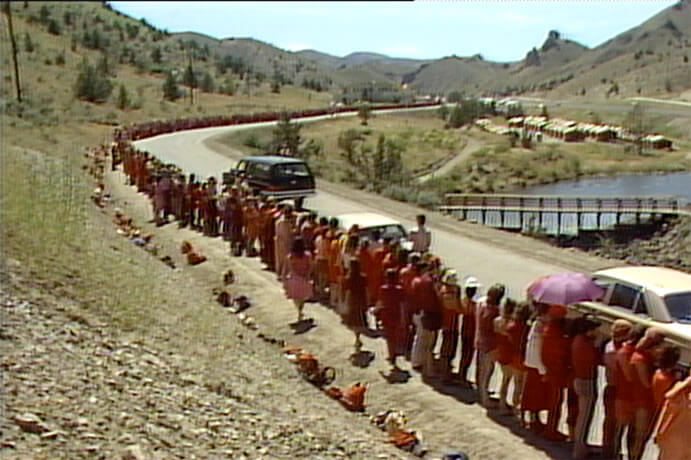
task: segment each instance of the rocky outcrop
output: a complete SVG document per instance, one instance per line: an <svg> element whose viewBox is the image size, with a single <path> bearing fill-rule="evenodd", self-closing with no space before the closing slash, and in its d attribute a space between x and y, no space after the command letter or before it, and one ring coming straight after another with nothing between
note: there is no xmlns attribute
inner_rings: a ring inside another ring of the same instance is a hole
<svg viewBox="0 0 691 460"><path fill-rule="evenodd" d="M597 255L624 260L630 263L639 264L645 264L665 266L685 271L691 273L691 217L682 217L677 220L664 225L651 239L637 239L624 244L613 244L607 241L594 250Z"/></svg>

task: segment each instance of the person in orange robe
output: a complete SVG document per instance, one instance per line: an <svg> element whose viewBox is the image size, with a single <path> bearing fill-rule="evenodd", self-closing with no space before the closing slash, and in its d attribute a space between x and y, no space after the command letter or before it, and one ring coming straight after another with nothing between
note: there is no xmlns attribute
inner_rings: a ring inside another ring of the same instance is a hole
<svg viewBox="0 0 691 460"><path fill-rule="evenodd" d="M360 352L362 345L360 335L368 329L367 325L366 312L367 308L366 289L367 284L365 276L362 274L360 264L358 258L352 258L345 277L344 288L345 305L343 317L344 323L355 333L355 342L354 344L355 352Z"/></svg>
<svg viewBox="0 0 691 460"><path fill-rule="evenodd" d="M319 301L323 304L328 304L329 268L329 252L331 232L329 230L329 222L326 217L322 217L318 228L315 232L315 239L314 243L315 249L315 270L314 270L316 294Z"/></svg>
<svg viewBox="0 0 691 460"><path fill-rule="evenodd" d="M413 317L415 306L412 302L412 282L415 277L419 275L419 270L418 266L421 260L421 254L413 252L408 255L408 264L403 267L399 270L399 282L403 289L405 296L403 304L403 310L402 327L404 331L403 344L404 353L407 360L411 360L412 346L416 330L413 323Z"/></svg>
<svg viewBox="0 0 691 460"><path fill-rule="evenodd" d="M682 382L676 383L665 395L664 403L659 417L655 427L655 441L658 445L660 450L659 460L691 460L691 449L689 449L689 427L691 427L691 374Z"/></svg>
<svg viewBox="0 0 691 460"><path fill-rule="evenodd" d="M634 427L635 435L633 447L629 454L630 460L639 460L642 456L649 436L654 413L654 405L652 387L652 379L654 371L654 348L661 344L664 338L663 332L658 327L650 327L636 345L635 349L629 360L630 369L632 373L632 391L636 396L633 406L634 410Z"/></svg>
<svg viewBox="0 0 691 460"><path fill-rule="evenodd" d="M372 306L373 292L374 288L370 280L375 277L374 273L373 256L370 250L370 239L364 238L359 241L359 246L357 251L357 255L363 272L368 280L367 292L368 306Z"/></svg>
<svg viewBox="0 0 691 460"><path fill-rule="evenodd" d="M643 336L646 329L642 327L636 326L631 329L628 338L616 352L616 363L614 380L616 388L615 399L615 416L617 425L615 430L619 438L626 430L626 442L628 451L633 453L636 440L635 422L636 400L639 396L635 391L633 382L635 377L633 369L630 363L630 359L634 352L637 343ZM615 439L615 444L619 446L619 439Z"/></svg>
<svg viewBox="0 0 691 460"><path fill-rule="evenodd" d="M548 418L543 435L550 440L566 441L566 436L558 431L558 425L561 415L561 409L564 399L564 390L569 384L569 375L571 342L566 334L565 325L566 308L561 306L552 306L549 310L550 319L544 329L542 349L542 358L546 371L547 394L545 395L549 401Z"/></svg>
<svg viewBox="0 0 691 460"><path fill-rule="evenodd" d="M404 295L403 289L397 280L398 275L395 269L388 269L385 274L386 282L381 286L379 303L375 311L377 316L381 322L384 335L387 345L388 355L387 359L391 365L393 370L397 370L396 358L402 354L401 343L403 336L403 330L401 326L403 310L402 312L402 306Z"/></svg>
<svg viewBox="0 0 691 460"><path fill-rule="evenodd" d="M665 395L677 381L676 368L680 356L680 352L679 348L670 345L666 345L661 348L659 363L659 367L653 375L652 382L652 391L656 417L659 413L665 400Z"/></svg>
<svg viewBox="0 0 691 460"><path fill-rule="evenodd" d="M385 238L383 242L383 246L375 250L373 254L373 273L376 279L370 280L370 285L372 288L372 293L373 297L370 302L376 303L378 300L379 289L383 283L384 261L391 251L390 247L391 245L391 238Z"/></svg>

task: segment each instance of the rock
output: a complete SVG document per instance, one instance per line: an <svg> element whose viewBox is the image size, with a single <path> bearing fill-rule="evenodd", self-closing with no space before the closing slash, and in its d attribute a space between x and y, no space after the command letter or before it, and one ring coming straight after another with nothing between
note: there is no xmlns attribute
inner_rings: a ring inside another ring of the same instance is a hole
<svg viewBox="0 0 691 460"><path fill-rule="evenodd" d="M56 430L52 431L46 432L40 435L41 438L50 440L55 439L59 436L64 434L63 432Z"/></svg>
<svg viewBox="0 0 691 460"><path fill-rule="evenodd" d="M37 416L34 414L29 413L25 413L14 417L14 421L22 430L26 432L38 434L45 433L51 431L49 427Z"/></svg>
<svg viewBox="0 0 691 460"><path fill-rule="evenodd" d="M143 452L139 445L133 445L127 447L123 452L121 456L121 460L146 460L147 456Z"/></svg>

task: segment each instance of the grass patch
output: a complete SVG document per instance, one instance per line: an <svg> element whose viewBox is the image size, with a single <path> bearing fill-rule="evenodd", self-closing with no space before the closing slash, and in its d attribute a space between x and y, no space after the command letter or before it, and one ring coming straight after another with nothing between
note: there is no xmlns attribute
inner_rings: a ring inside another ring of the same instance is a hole
<svg viewBox="0 0 691 460"><path fill-rule="evenodd" d="M374 114L369 121L368 126L362 126L356 117L338 118L314 122L305 123L301 131L301 137L308 139L316 139L323 143L323 157L315 162L315 169L322 171L324 179L335 181L345 180L340 173L347 167L337 143L339 134L349 129L357 130L366 137L368 143L374 144L381 134L406 147L402 157L404 167L413 172L422 171L463 149L467 141L461 130L444 130L442 121L434 116L421 116L421 112L436 112L429 110L395 114ZM219 137L218 141L234 149L243 151L249 155L263 153L263 147L271 141L273 127L263 127Z"/></svg>

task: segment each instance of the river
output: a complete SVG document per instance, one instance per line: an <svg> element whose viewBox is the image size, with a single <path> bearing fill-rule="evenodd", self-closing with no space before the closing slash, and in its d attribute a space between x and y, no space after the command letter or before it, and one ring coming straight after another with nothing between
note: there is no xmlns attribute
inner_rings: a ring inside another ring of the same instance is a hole
<svg viewBox="0 0 691 460"><path fill-rule="evenodd" d="M681 198L685 204L691 202L691 173L687 172L663 174L627 175L608 177L601 177L561 182L528 188L515 193L534 195L557 195L619 197L671 196Z"/></svg>

